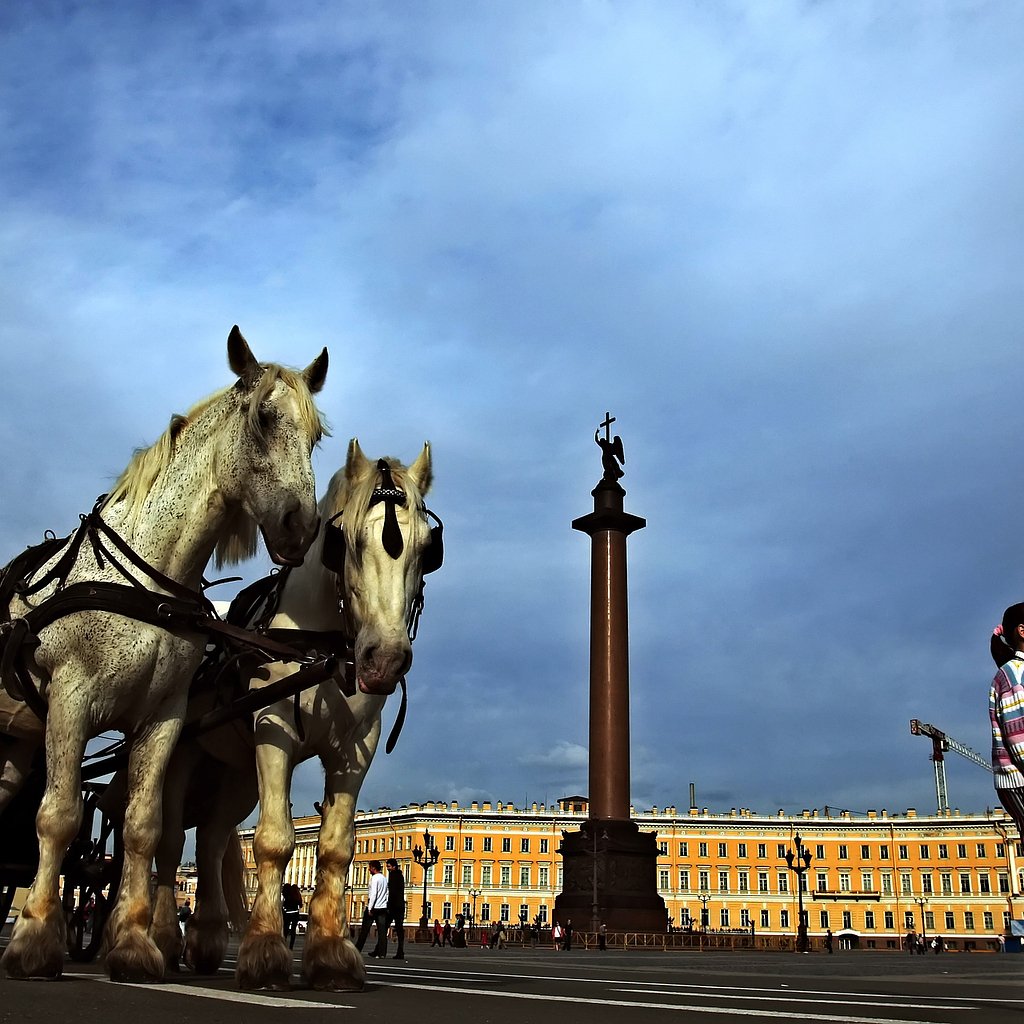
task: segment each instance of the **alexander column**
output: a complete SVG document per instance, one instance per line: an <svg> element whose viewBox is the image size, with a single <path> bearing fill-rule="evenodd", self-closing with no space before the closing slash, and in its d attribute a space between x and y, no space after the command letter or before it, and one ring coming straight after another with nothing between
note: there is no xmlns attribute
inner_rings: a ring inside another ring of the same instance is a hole
<svg viewBox="0 0 1024 1024"><path fill-rule="evenodd" d="M625 492L619 482L625 460L620 436L609 434L614 418L607 414L594 437L602 452L603 476L593 491L594 511L573 521L572 527L592 537L591 592L589 817L579 832L562 832L563 890L556 899L555 916L564 927L571 919L574 927L596 929L601 921L612 931L665 931L668 913L656 885L657 836L640 830L630 817L628 610L626 540L631 533L645 527L646 520L623 511Z"/></svg>

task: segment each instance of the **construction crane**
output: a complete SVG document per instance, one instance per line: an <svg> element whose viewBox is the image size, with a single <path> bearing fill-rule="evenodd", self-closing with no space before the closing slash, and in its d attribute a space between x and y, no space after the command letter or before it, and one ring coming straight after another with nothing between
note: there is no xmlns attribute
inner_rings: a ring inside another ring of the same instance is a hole
<svg viewBox="0 0 1024 1024"><path fill-rule="evenodd" d="M934 768L938 811L941 815L948 810L948 804L944 763L944 751L952 751L956 753L991 772L992 768L990 762L972 749L954 739L932 725L914 719L909 722L912 735L922 735L931 738L933 747L931 758L934 764Z"/></svg>

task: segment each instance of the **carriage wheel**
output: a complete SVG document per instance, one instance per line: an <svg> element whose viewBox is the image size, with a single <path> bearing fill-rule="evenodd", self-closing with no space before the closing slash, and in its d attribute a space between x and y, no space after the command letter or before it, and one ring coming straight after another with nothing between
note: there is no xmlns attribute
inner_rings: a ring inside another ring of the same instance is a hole
<svg viewBox="0 0 1024 1024"><path fill-rule="evenodd" d="M99 951L102 942L104 927L119 884L123 858L120 826L106 815L99 806L98 801L105 787L101 784L87 784L82 826L64 861L64 887L63 902L66 909L68 954L74 962L87 962L93 960Z"/></svg>

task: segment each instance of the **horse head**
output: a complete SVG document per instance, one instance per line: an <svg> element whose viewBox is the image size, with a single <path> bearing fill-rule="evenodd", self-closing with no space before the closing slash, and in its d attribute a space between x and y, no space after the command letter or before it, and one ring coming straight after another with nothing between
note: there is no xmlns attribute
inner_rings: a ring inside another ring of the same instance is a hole
<svg viewBox="0 0 1024 1024"><path fill-rule="evenodd" d="M364 694L390 695L413 663L410 631L421 598L423 574L439 567L442 555L441 523L431 528L429 514L423 503L432 481L431 447L427 442L415 462L408 467L395 459L368 460L354 438L350 443L346 465L332 480L324 512L332 517L324 530L323 562L337 577L346 630L354 640L357 684Z"/></svg>
<svg viewBox="0 0 1024 1024"><path fill-rule="evenodd" d="M217 546L218 562L234 561L255 551L255 530L258 525L272 560L279 565L299 565L320 528L310 454L324 432L324 425L311 397L322 389L327 374L328 356L326 348L303 372L258 362L236 325L228 338L229 364L239 379L231 391L235 404L234 430L223 446L218 464L219 489L238 509L236 530Z"/></svg>

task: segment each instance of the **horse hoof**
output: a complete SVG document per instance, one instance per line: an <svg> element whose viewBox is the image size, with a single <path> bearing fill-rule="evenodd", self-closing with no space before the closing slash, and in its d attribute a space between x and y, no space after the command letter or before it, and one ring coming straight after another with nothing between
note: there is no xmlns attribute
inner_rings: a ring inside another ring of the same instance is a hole
<svg viewBox="0 0 1024 1024"><path fill-rule="evenodd" d="M364 989L366 981L365 965L359 952L351 941L338 936L314 935L307 939L303 961L303 977L312 989L320 991L357 992Z"/></svg>
<svg viewBox="0 0 1024 1024"><path fill-rule="evenodd" d="M18 921L13 935L0 963L9 978L18 980L37 979L54 979L61 976L64 963L65 946L58 929L49 928L40 920L22 917Z"/></svg>
<svg viewBox="0 0 1024 1024"><path fill-rule="evenodd" d="M290 990L292 955L280 934L246 937L239 948L236 972L236 982L240 989L284 991Z"/></svg>
<svg viewBox="0 0 1024 1024"><path fill-rule="evenodd" d="M153 943L145 935L131 934L108 952L106 959L106 967L108 975L112 981L131 984L147 984L159 982L164 978L165 964L164 957Z"/></svg>

